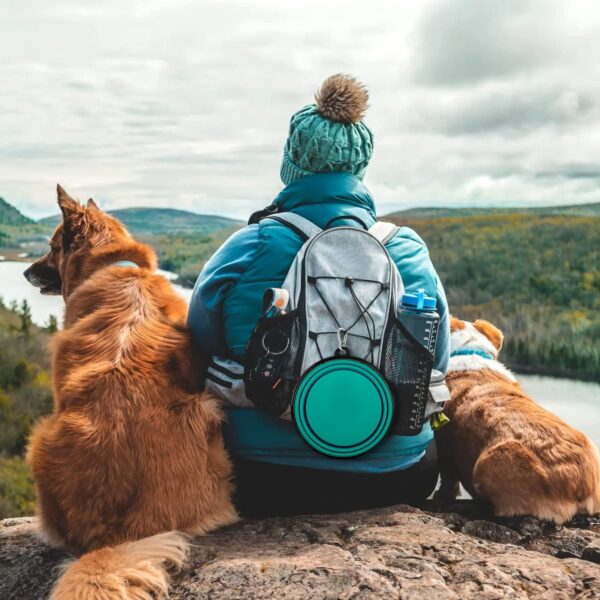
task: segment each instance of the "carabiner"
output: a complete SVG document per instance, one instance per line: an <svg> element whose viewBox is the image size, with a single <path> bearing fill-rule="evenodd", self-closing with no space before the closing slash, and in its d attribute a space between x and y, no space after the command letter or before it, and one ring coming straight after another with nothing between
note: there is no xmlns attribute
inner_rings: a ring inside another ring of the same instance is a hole
<svg viewBox="0 0 600 600"><path fill-rule="evenodd" d="M338 350L341 352L347 352L347 343L348 333L346 329L340 327L337 332L338 340Z"/></svg>

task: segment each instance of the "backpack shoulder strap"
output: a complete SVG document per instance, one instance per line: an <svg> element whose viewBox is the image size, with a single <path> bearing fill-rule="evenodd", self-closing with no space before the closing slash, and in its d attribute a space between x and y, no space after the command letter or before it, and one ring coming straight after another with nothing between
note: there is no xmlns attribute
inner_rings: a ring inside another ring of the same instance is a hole
<svg viewBox="0 0 600 600"><path fill-rule="evenodd" d="M370 227L368 231L385 246L394 236L400 227L388 222L377 221L374 225Z"/></svg>
<svg viewBox="0 0 600 600"><path fill-rule="evenodd" d="M291 229L301 237L304 242L307 241L322 231L322 229L307 219L297 214L290 212L283 212L265 217L265 219L269 219L277 221L285 225Z"/></svg>

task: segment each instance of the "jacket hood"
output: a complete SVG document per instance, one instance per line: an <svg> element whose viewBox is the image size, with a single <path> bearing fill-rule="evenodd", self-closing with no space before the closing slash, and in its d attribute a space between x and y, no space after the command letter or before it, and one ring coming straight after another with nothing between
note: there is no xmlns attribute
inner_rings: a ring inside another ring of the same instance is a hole
<svg viewBox="0 0 600 600"><path fill-rule="evenodd" d="M281 212L294 212L309 219L321 228L332 218L346 214L361 218L370 226L376 218L376 213L373 199L369 191L361 180L350 173L343 172L317 174L299 179L286 186L275 199L273 203L277 205Z"/></svg>

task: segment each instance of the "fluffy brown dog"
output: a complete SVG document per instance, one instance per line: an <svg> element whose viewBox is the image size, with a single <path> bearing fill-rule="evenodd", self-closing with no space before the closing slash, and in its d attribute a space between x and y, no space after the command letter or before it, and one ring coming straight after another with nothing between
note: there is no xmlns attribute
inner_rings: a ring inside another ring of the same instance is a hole
<svg viewBox="0 0 600 600"><path fill-rule="evenodd" d="M452 395L444 410L452 422L437 433L442 481L440 495L446 499L457 497L459 480L472 496L488 500L497 516L530 515L562 524L578 513L594 514L600 510L600 468L596 446L583 434L576 430L552 413L542 408L526 395L510 371L496 360L503 341L503 334L489 322L480 320L470 323L451 318L451 343L452 353L447 380Z"/></svg>
<svg viewBox="0 0 600 600"><path fill-rule="evenodd" d="M164 277L154 273L157 258L149 247L135 242L119 222L98 209L91 199L85 208L58 187L58 200L64 219L52 238L49 253L26 270L25 276L44 293L63 293L66 305L64 328L53 339L54 413L37 424L30 439L28 458L36 482L42 526L50 539L76 553L88 552L68 568L53 591L54 600L129 599L144 600L167 594L169 566L183 563L187 547L186 534L199 534L237 519L231 500L231 466L221 438L221 414L213 398L199 392L202 369L186 325L187 306Z"/></svg>

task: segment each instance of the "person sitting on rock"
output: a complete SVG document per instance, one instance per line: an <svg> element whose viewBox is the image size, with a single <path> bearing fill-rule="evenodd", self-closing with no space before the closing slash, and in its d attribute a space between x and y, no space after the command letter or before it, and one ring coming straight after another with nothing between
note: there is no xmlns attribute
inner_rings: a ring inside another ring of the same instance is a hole
<svg viewBox="0 0 600 600"><path fill-rule="evenodd" d="M420 503L432 493L438 478L437 453L431 425L426 421L418 435L389 435L381 444L364 455L349 459L337 459L320 454L305 444L289 420L273 417L256 408L243 394L243 375L248 342L263 312L262 301L266 288L280 288L304 241L289 226L268 217L281 212L297 214L323 229L342 226L371 228L377 221L374 199L363 181L373 150L373 135L363 120L369 95L365 87L349 75L336 75L327 79L316 94L315 102L292 115L280 173L284 188L268 208L253 215L249 225L233 234L209 260L198 277L190 303L188 324L202 353L222 359L210 363L207 386L213 390L215 382L231 392L224 402L226 410L225 440L234 465L237 508L243 516L261 516L337 512L404 503ZM407 292L420 290L436 299L436 309L440 317L433 368L445 375L449 358L449 317L444 291L422 239L408 227L399 227L385 246L398 269ZM236 400L234 390L242 391Z"/></svg>

